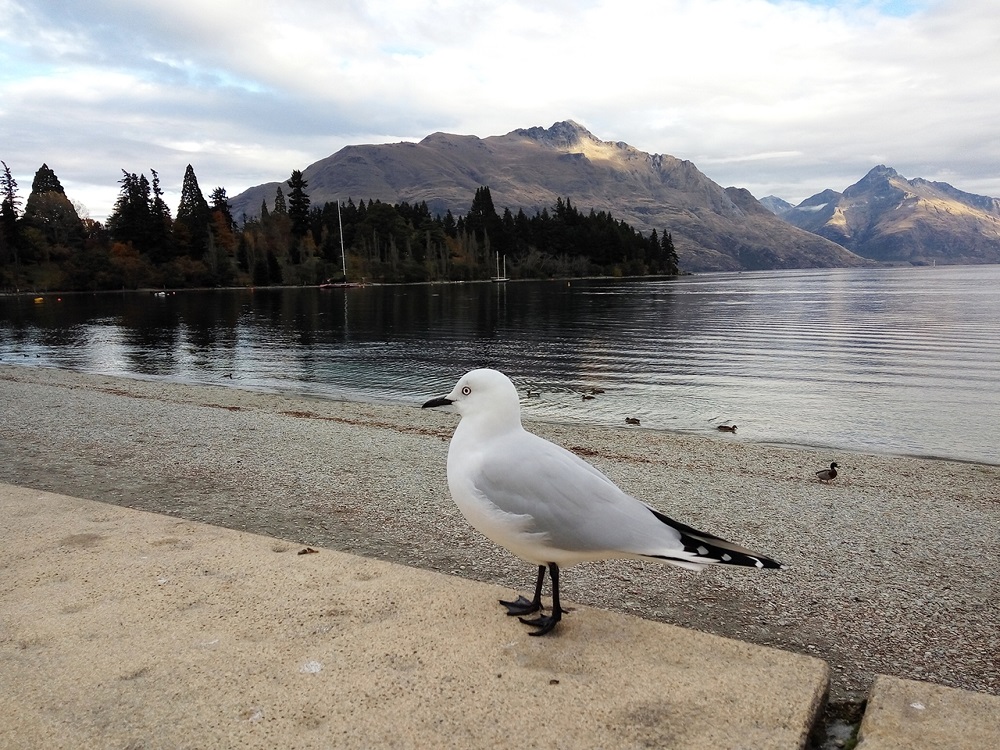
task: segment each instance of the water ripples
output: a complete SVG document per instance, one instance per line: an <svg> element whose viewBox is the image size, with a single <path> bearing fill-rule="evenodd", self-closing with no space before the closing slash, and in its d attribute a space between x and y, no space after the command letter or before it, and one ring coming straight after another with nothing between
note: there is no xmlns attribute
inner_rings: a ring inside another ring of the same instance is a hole
<svg viewBox="0 0 1000 750"><path fill-rule="evenodd" d="M506 371L520 387L543 391L540 397L523 401L528 416L568 422L621 426L626 416L640 418L644 427L714 434L714 424L724 421L741 425L734 439L823 446L833 449L907 453L1000 463L994 441L987 438L1000 411L1000 338L993 333L1000 314L1000 266L970 268L817 270L708 275L667 281L609 280L362 288L324 292L314 289L190 292L162 298L139 294L64 296L62 302L0 298L0 358L8 362L343 398L416 404L449 390L461 372L481 365ZM594 387L605 392L585 402L581 395Z"/></svg>

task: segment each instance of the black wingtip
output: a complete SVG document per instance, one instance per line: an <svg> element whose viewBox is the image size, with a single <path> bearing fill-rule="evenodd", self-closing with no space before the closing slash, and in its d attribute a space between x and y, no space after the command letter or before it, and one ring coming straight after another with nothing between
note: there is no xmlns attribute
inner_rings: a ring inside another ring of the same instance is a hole
<svg viewBox="0 0 1000 750"><path fill-rule="evenodd" d="M784 567L780 562L742 547L726 540L676 521L650 507L651 512L662 522L680 533L680 541L684 544L684 551L705 559L705 563L717 563L765 569L780 569Z"/></svg>

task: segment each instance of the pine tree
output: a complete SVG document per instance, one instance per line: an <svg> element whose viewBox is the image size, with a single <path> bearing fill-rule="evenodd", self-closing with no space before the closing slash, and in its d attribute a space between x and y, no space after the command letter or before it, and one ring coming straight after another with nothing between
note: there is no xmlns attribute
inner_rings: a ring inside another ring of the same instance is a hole
<svg viewBox="0 0 1000 750"><path fill-rule="evenodd" d="M291 230L293 238L302 239L309 230L309 215L310 199L305 190L309 183L303 179L302 173L298 170L293 170L291 177L286 183L290 188L288 203L288 214L291 221Z"/></svg>
<svg viewBox="0 0 1000 750"><path fill-rule="evenodd" d="M148 252L152 261L157 264L169 261L173 256L173 238L172 234L173 224L170 210L163 198L163 192L160 186L157 170L151 170L152 180L151 184L152 200L150 206Z"/></svg>
<svg viewBox="0 0 1000 750"><path fill-rule="evenodd" d="M36 173L34 177L31 189L32 193L41 194L49 192L54 192L65 195L64 190L58 178L53 171L44 162Z"/></svg>
<svg viewBox="0 0 1000 750"><path fill-rule="evenodd" d="M279 215L287 215L287 211L285 198L280 185L276 188L276 192L273 209L273 213Z"/></svg>
<svg viewBox="0 0 1000 750"><path fill-rule="evenodd" d="M0 268L12 262L13 270L11 274L4 273L0 280L0 285L6 285L9 280L14 288L19 288L19 228L18 224L19 218L20 198L17 193L17 182L6 162L0 161L4 168L0 176Z"/></svg>
<svg viewBox="0 0 1000 750"><path fill-rule="evenodd" d="M144 175L138 175L122 170L123 177L119 182L121 187L114 209L107 222L107 229L113 240L125 244L132 244L136 251L145 252L149 248L153 234L151 216L151 207L150 185Z"/></svg>
<svg viewBox="0 0 1000 750"><path fill-rule="evenodd" d="M208 247L208 237L211 221L211 211L199 186L193 167L189 164L186 169L183 181L180 201L174 226L178 250L196 260L203 258Z"/></svg>
<svg viewBox="0 0 1000 750"><path fill-rule="evenodd" d="M220 186L215 188L210 195L211 209L213 213L219 212L225 224L231 230L236 228L236 224L233 218L231 206L229 202L226 189Z"/></svg>
<svg viewBox="0 0 1000 750"><path fill-rule="evenodd" d="M666 268L666 272L670 274L675 275L679 273L679 260L672 239L672 234L664 230L661 236L661 242L660 246Z"/></svg>
<svg viewBox="0 0 1000 750"><path fill-rule="evenodd" d="M32 242L39 259L47 262L53 258L53 252L58 260L71 251L81 249L85 234L82 222L73 204L69 201L57 176L47 165L43 164L36 172L22 219L25 228L31 230Z"/></svg>

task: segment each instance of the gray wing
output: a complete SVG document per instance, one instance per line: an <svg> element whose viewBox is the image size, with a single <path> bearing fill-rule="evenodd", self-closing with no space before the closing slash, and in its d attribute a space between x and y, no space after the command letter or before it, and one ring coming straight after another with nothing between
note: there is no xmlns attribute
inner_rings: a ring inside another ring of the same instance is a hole
<svg viewBox="0 0 1000 750"><path fill-rule="evenodd" d="M533 434L525 432L492 442L473 483L476 490L502 511L530 518L525 527L526 532L544 533L552 546L569 551L585 553L621 553L653 556L672 555L682 551L681 533L657 517L649 506L622 491L609 478L578 456Z"/></svg>

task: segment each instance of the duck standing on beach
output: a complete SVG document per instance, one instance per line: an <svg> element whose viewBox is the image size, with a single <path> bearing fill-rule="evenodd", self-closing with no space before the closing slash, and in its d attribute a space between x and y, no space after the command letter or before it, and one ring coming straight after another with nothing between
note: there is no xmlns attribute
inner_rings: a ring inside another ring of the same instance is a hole
<svg viewBox="0 0 1000 750"><path fill-rule="evenodd" d="M510 616L522 616L542 611L541 594L547 570L552 580L552 613L520 621L535 628L530 635L550 633L563 616L559 595L559 569L582 562L623 558L655 561L697 571L712 563L759 568L781 568L775 560L679 522L619 489L608 477L576 455L522 428L518 392L510 380L497 370L478 369L465 374L447 396L426 401L422 408L454 406L461 417L450 444L447 463L447 478L452 497L468 522L482 534L538 568L533 599L520 596L514 601L500 601Z"/></svg>
<svg viewBox="0 0 1000 750"><path fill-rule="evenodd" d="M821 482L828 483L838 476L837 470L838 466L837 462L832 462L829 468L821 470L816 472L816 475Z"/></svg>

